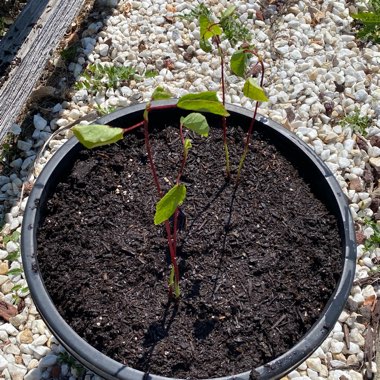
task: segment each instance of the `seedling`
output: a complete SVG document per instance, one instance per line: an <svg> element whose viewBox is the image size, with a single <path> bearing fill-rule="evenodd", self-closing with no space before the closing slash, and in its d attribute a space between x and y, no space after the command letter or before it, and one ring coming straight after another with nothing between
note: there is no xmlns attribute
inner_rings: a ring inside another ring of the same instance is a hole
<svg viewBox="0 0 380 380"><path fill-rule="evenodd" d="M353 131L359 133L364 136L367 134L367 129L370 125L371 123L371 119L367 116L361 116L360 114L360 110L358 109L354 109L356 110L352 113L346 116L341 120L340 125L343 127L351 127Z"/></svg>
<svg viewBox="0 0 380 380"><path fill-rule="evenodd" d="M364 244L364 248L366 251L371 250L380 246L380 225L378 224L374 221L370 219L367 219L364 221L366 226L368 226L372 228L374 232L371 236L366 239Z"/></svg>
<svg viewBox="0 0 380 380"><path fill-rule="evenodd" d="M100 64L90 64L86 69L82 75L81 79L76 83L76 89L86 89L90 93L94 94L99 91L103 89L107 90L111 88L116 89L120 86L128 84L131 80L135 78L136 74L135 68L131 66L107 66Z"/></svg>
<svg viewBox="0 0 380 380"><path fill-rule="evenodd" d="M198 14L200 29L200 47L206 52L213 52L212 43L216 46L216 52L220 58L222 101L225 106L226 85L225 76L225 53L220 45L223 38L228 40L233 47L240 42L240 46L231 57L230 66L231 72L238 76L245 78L251 57L254 56L258 59L256 65L260 65L261 69L261 77L260 86L256 83L255 79L249 77L246 81L243 88L243 94L247 97L256 101L253 118L247 134L246 140L243 152L239 163L237 175L237 183L239 182L243 166L249 149L249 145L258 108L260 102L264 102L268 100L263 89L262 90L264 75L264 64L255 47L250 44L251 36L248 30L239 22L235 13L236 7L231 5L222 14L219 21L214 21L215 17L209 12L200 7ZM225 154L227 179L231 177L230 161L227 140L227 122L226 117L222 117L223 133L223 139Z"/></svg>
<svg viewBox="0 0 380 380"><path fill-rule="evenodd" d="M164 224L166 233L171 262L171 268L168 282L170 298L179 299L180 295L179 280L180 276L177 261L177 241L179 222L179 215L183 215L183 204L186 198L187 188L181 180L192 145L191 139L187 137L187 133L195 133L204 137L208 136L209 128L206 118L200 112L212 113L221 117L222 122L227 178L231 177L230 161L227 140L227 119L229 115L225 107L225 95L226 91L225 76L225 53L222 48L222 39L228 39L233 46L239 42L239 47L232 56L230 62L230 69L232 73L240 77L246 78L251 57L256 57L261 73L260 86L251 76L246 79L243 89L243 94L256 102L252 120L250 124L237 170L236 186L239 182L242 169L249 150L250 141L259 103L268 100L263 89L264 67L263 61L254 46L249 43L250 37L247 29L237 19L234 6L229 7L221 16L219 21L215 21L208 9L201 5L191 13L199 17L200 31L200 46L207 52L212 52L214 45L221 62L221 79L222 101L218 99L216 92L210 91L182 96L175 105L156 105L151 102L170 98L173 96L161 87L156 88L145 108L142 121L128 128L115 128L105 125L76 125L73 129L74 134L83 145L90 149L117 142L122 139L127 132L143 127L145 147L154 183L158 196L155 214L153 220L155 225ZM149 116L152 110L175 108L175 106L191 112L185 117L181 117L179 121L179 133L183 153L175 183L165 194L162 189L153 156L149 133Z"/></svg>
<svg viewBox="0 0 380 380"><path fill-rule="evenodd" d="M81 378L85 373L85 368L78 362L77 362L75 358L65 351L58 353L58 362L61 364L66 364L71 369L75 370L77 376Z"/></svg>
<svg viewBox="0 0 380 380"><path fill-rule="evenodd" d="M355 20L361 24L360 29L357 34L357 38L370 40L376 43L380 42L380 0L371 0L369 4L372 10L373 11L367 12L361 12L356 14L352 14L351 17Z"/></svg>
<svg viewBox="0 0 380 380"><path fill-rule="evenodd" d="M179 130L183 152L182 161L176 179L175 185L165 194L162 190L153 157L149 134L149 115L152 110L170 108L174 106L155 106L150 102L159 100L171 98L171 94L159 86L153 93L151 99L146 106L143 117L143 121L129 128L115 128L105 125L76 125L73 129L74 134L85 147L90 149L116 142L124 138L124 134L137 128L143 126L145 145L153 179L159 199L156 205L156 211L154 217L154 225L164 224L166 232L171 262L171 270L169 278L169 297L180 298L179 275L176 252L177 248L177 240L178 220L180 212L180 208L186 197L186 186L180 181L184 171L189 152L192 146L189 138L185 137L184 128L206 138L209 132L209 127L205 116L197 112L192 112L185 117L181 117L179 124ZM225 117L229 115L222 103L218 100L216 92L207 91L199 94L190 94L182 96L177 103L177 107L191 111L208 112ZM169 221L173 216L173 228L171 228Z"/></svg>

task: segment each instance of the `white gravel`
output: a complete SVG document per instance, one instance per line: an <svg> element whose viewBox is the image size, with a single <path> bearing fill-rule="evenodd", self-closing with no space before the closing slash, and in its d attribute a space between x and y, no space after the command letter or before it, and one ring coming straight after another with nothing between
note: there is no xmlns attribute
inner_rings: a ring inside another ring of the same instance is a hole
<svg viewBox="0 0 380 380"><path fill-rule="evenodd" d="M284 14L276 15L276 6L261 9L258 1L235 1L241 19L252 31L258 49L264 57L266 69L265 87L270 101L261 105L260 112L285 125L315 150L334 173L349 201L352 215L355 221L362 225L364 219L374 215L370 207L373 195L364 184L363 176L369 165L380 170L380 146L371 146L366 150L358 147L356 134L350 125L341 126L337 121L358 109L361 115L371 117L373 121L367 136L380 136L379 106L380 92L380 51L377 45L367 44L362 50L353 34L348 4L343 0L321 0L320 4L310 0L300 0L289 6ZM23 182L32 181L52 154L64 143L70 133L66 132L49 142L49 148L36 165L36 173L30 174L37 152L55 129L66 126L99 107L105 110L126 106L137 101L148 100L155 87L161 83L177 97L189 92L219 90L220 72L217 59L199 49L197 25L175 18L173 23L167 21L178 12L189 12L197 2L188 0L170 0L118 1L102 1L107 6L118 7L108 19L91 23L82 35L80 58L69 67L79 81L84 64L95 63L120 66L135 66L138 73L143 75L146 70L158 70L157 77L131 81L129 85L121 84L119 88L89 92L85 88L72 92L71 100L52 107L50 119L37 113L33 120L35 131L29 140L18 140L19 157L8 164L14 169L14 174L0 177L0 200L5 202L0 211L6 212L5 205L14 205L5 215L6 224L2 232L3 237L19 230L27 198L18 203ZM0 375L2 379L20 380L47 379L52 377L52 371L60 372L62 378L73 380L79 375L78 370L65 364L60 365L57 360L63 350L41 320L27 292L24 275L7 275L9 268L20 268L20 257L10 264L5 257L19 250L19 237L15 237L0 249L0 299L14 303L16 294L25 300L25 309L9 322L0 324ZM294 380L319 379L338 379L363 380L364 341L365 323L360 315L361 307L380 295L378 287L369 286L354 286L347 306L329 337L309 359L285 378ZM366 250L360 244L356 278L366 278L369 272L377 269L380 248ZM227 72L229 92L225 100L251 108L253 103L241 94L242 81ZM225 0L209 0L204 2L218 13L229 3ZM351 344L347 347L344 337L344 326L348 326ZM372 227L365 227L362 233L369 238L374 232ZM266 16L264 21L257 19L256 12L262 10ZM11 129L16 136L22 130L15 124ZM89 373L85 380L100 378ZM190 62L185 61L185 55L194 55ZM365 9L365 2L361 2L360 9ZM13 290L15 285L22 286L17 291ZM274 22L268 17L274 13ZM223 43L224 48L229 48L228 43Z"/></svg>

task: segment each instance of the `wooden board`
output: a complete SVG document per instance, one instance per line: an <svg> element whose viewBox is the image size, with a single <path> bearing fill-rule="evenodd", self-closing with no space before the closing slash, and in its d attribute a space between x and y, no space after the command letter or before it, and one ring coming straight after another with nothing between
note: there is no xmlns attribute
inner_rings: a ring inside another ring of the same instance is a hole
<svg viewBox="0 0 380 380"><path fill-rule="evenodd" d="M25 7L0 44L0 61L14 63L5 81L0 89L0 143L11 126L15 123L41 75L52 53L56 48L70 25L83 6L86 0L30 0Z"/></svg>

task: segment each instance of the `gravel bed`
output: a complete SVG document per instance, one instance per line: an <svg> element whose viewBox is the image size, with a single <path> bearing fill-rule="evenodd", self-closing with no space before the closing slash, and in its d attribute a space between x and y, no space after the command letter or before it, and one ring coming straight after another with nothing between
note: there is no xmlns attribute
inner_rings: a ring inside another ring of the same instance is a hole
<svg viewBox="0 0 380 380"><path fill-rule="evenodd" d="M365 364L365 338L370 316L368 312L380 294L379 288L363 280L378 270L380 251L376 246L365 249L364 245L376 232L376 226L364 222L368 217L378 219L379 194L376 178L370 176L371 168L380 173L380 86L380 48L370 43L364 45L355 38L348 0L322 0L318 2L309 0L289 1L284 5L279 1L261 1L235 1L240 19L252 32L258 49L263 55L266 68L265 86L270 101L261 105L259 112L285 125L311 146L334 173L349 201L352 215L358 227L358 260L356 278L362 284L353 287L346 310L342 313L331 334L313 355L285 378L297 380L316 379L337 379L359 380L364 378L365 371L377 372L375 362ZM7 260L10 254L16 256L19 249L19 232L27 197L19 201L23 182L25 196L34 179L52 154L66 141L70 134L67 130L52 139L39 161L34 163L38 151L55 130L74 123L93 110L104 112L148 99L156 86L162 84L177 97L189 92L219 90L220 73L218 58L200 51L198 41L199 33L197 25L174 16L178 13L189 12L198 2L187 0L162 0L124 1L103 1L104 7L114 7L113 15L90 24L80 37L79 58L69 66L71 73L80 81L83 68L92 63L120 66L134 66L141 77L119 85L117 89L105 88L106 82L98 81L98 91L73 90L70 99L51 108L48 116L34 115L34 132L29 140L18 140L19 157L9 163L14 173L8 176L0 175L0 199L6 223L1 236L14 235L0 250L0 299L12 304L22 299L25 304L20 313L6 322L0 321L0 379L24 380L53 379L100 379L72 362L41 320L27 292L25 278L17 269L21 267L21 259ZM229 91L226 101L252 108L252 102L243 96L241 80L227 72ZM366 139L361 139L352 124L339 121L356 111L362 116L370 118ZM207 0L206 4L218 14L229 3L225 0ZM144 73L155 69L159 74L152 78L145 77ZM355 10L366 10L366 2L357 2ZM21 131L19 125L14 125L12 131L17 136ZM12 274L8 274L9 269L16 269Z"/></svg>

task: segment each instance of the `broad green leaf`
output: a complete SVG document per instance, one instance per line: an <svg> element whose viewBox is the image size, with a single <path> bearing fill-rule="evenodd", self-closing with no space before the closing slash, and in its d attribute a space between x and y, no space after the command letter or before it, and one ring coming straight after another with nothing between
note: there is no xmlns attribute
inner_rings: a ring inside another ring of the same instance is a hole
<svg viewBox="0 0 380 380"><path fill-rule="evenodd" d="M180 122L186 128L191 130L204 137L207 137L209 133L209 126L206 119L202 114L198 113L191 113L185 117L181 117Z"/></svg>
<svg viewBox="0 0 380 380"><path fill-rule="evenodd" d="M202 14L199 16L200 32L200 38L207 41L210 38L222 34L222 30L220 26L216 23L210 20L209 19L206 15Z"/></svg>
<svg viewBox="0 0 380 380"><path fill-rule="evenodd" d="M13 286L11 290L12 291L17 291L21 289L22 287L23 286L19 284L14 286Z"/></svg>
<svg viewBox="0 0 380 380"><path fill-rule="evenodd" d="M191 144L191 140L189 139L185 139L185 147L184 147L186 152L188 152L192 146Z"/></svg>
<svg viewBox="0 0 380 380"><path fill-rule="evenodd" d="M247 54L242 50L238 50L232 55L230 63L231 71L236 75L243 78L246 70L247 58Z"/></svg>
<svg viewBox="0 0 380 380"><path fill-rule="evenodd" d="M111 144L120 140L123 139L123 128L114 128L107 125L94 124L86 125L80 125L76 124L72 129L74 134L77 138L86 148L91 149L100 146Z"/></svg>
<svg viewBox="0 0 380 380"><path fill-rule="evenodd" d="M234 5L230 6L222 13L221 18L227 18L231 16L235 11L236 10L236 6L232 6Z"/></svg>
<svg viewBox="0 0 380 380"><path fill-rule="evenodd" d="M159 100L168 99L172 97L172 94L168 91L163 88L164 87L158 86L154 91L151 97L152 100Z"/></svg>
<svg viewBox="0 0 380 380"><path fill-rule="evenodd" d="M254 100L262 102L268 101L268 99L262 87L259 86L253 78L248 78L245 83L243 89L243 94L247 97Z"/></svg>
<svg viewBox="0 0 380 380"><path fill-rule="evenodd" d="M380 14L378 14L371 12L360 12L362 13L352 14L351 16L352 18L363 21L366 24L380 24Z"/></svg>
<svg viewBox="0 0 380 380"><path fill-rule="evenodd" d="M22 269L20 268L16 268L9 270L7 274L10 275L18 275L22 273Z"/></svg>
<svg viewBox="0 0 380 380"><path fill-rule="evenodd" d="M156 212L154 218L154 224L157 225L169 219L174 213L177 207L181 205L185 199L186 195L186 188L184 184L180 184L172 187L161 199L156 206Z"/></svg>
<svg viewBox="0 0 380 380"><path fill-rule="evenodd" d="M193 111L208 112L218 115L225 116L229 116L229 114L223 105L218 99L215 91L208 91L200 93L192 94L188 94L181 97L176 105L180 108Z"/></svg>

